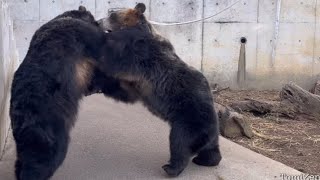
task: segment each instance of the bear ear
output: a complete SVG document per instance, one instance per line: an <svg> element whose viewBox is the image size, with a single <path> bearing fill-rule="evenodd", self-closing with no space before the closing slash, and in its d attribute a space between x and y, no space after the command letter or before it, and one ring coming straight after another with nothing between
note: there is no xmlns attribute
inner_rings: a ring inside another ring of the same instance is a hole
<svg viewBox="0 0 320 180"><path fill-rule="evenodd" d="M78 9L80 11L86 11L86 8L84 6L80 5Z"/></svg>
<svg viewBox="0 0 320 180"><path fill-rule="evenodd" d="M149 49L148 42L145 38L142 38L134 40L132 49L133 49L135 54L142 59L148 59L149 57Z"/></svg>
<svg viewBox="0 0 320 180"><path fill-rule="evenodd" d="M146 8L145 4L143 3L138 3L135 7L134 9L138 11L139 13L143 14L145 12Z"/></svg>

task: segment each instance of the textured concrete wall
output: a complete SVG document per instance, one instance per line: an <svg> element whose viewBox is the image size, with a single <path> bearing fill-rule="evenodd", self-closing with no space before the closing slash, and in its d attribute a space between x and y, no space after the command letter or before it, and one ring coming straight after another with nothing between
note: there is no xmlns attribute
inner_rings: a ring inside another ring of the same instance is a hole
<svg viewBox="0 0 320 180"><path fill-rule="evenodd" d="M184 25L168 26L155 26L161 33L172 41L178 54L184 61L198 69L203 71L211 83L217 83L237 89L237 76L241 37L247 38L246 51L246 66L247 79L245 87L262 89L279 88L288 81L295 81L300 85L308 89L320 73L320 4L319 0L282 0L279 18L280 22L277 40L274 38L276 33L275 22L277 15L277 0L241 0L236 5L215 17L202 22ZM144 2L147 6L147 17L154 21L171 23L188 21L210 16L223 10L238 0L187 0L183 1L173 0L142 0L136 1L126 0L9 0L13 14L14 22L14 30L17 37L17 45L22 59L25 55L31 36L39 26L63 11L76 8L81 4L86 6L98 18L104 17L109 9L118 8L132 7L138 2Z"/></svg>
<svg viewBox="0 0 320 180"><path fill-rule="evenodd" d="M0 159L2 154L9 127L10 122L9 117L9 110L10 88L13 74L18 64L18 58L16 48L15 40L13 34L13 24L10 18L10 15L8 7L5 1L1 1L0 4Z"/></svg>

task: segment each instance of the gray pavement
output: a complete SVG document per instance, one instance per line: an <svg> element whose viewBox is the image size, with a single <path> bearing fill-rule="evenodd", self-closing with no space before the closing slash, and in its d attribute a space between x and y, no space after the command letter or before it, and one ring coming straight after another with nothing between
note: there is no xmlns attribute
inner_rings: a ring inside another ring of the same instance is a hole
<svg viewBox="0 0 320 180"><path fill-rule="evenodd" d="M97 180L130 179L165 179L166 177L161 167L169 159L169 149L168 140L169 128L167 124L149 113L141 104L130 105L126 105L122 103L118 103L101 95L93 95L86 98L82 101L78 120L72 132L72 138L67 157L62 165L55 174L52 180ZM281 173L289 175L299 175L300 172L247 149L221 137L220 142L223 159L218 167L202 167L195 165L191 162L182 174L176 179L210 180L281 180ZM10 135L7 143L4 156L0 164L0 180L13 180L13 167L15 155L14 143Z"/></svg>

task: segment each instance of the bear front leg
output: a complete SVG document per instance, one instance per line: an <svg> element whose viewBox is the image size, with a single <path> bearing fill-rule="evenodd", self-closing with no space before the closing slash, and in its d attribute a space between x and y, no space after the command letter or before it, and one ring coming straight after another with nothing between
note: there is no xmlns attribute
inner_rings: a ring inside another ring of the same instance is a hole
<svg viewBox="0 0 320 180"><path fill-rule="evenodd" d="M85 91L85 96L88 96L95 93L103 93L105 96L110 97L118 101L124 102L127 103L134 103L139 100L140 97L133 83L117 79L113 77L109 76L107 76L98 70L95 70L94 75L90 83L86 92Z"/></svg>

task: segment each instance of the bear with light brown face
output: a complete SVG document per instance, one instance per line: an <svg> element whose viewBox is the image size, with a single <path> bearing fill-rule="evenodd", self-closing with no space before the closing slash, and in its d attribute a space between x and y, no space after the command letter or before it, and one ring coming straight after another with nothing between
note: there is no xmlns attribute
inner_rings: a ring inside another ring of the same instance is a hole
<svg viewBox="0 0 320 180"><path fill-rule="evenodd" d="M100 20L99 23L102 28L110 32L102 49L101 56L98 60L98 68L108 76L112 76L123 81L131 82L132 86L128 88L129 93L131 88L139 94L139 99L151 112L169 123L171 127L170 138L170 151L171 155L169 163L163 166L163 168L169 176L178 176L185 168L189 162L190 158L195 155L193 162L199 165L208 166L217 166L221 160L218 139L218 121L216 113L213 106L213 100L208 82L202 73L189 66L179 58L170 42L158 34L147 20L144 14L146 8L144 4L140 3L133 9L125 9L111 13L109 17Z"/></svg>

